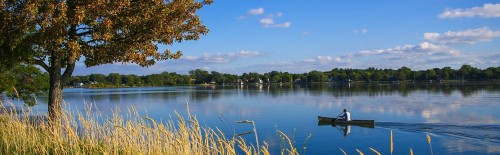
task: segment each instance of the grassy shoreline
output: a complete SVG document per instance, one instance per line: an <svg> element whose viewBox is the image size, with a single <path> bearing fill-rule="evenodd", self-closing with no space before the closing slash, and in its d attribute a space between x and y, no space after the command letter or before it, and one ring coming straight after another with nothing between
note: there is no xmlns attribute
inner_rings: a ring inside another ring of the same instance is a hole
<svg viewBox="0 0 500 155"><path fill-rule="evenodd" d="M140 116L135 109L131 108L125 117L116 113L111 117L103 119L104 121L96 120L103 117L99 114L92 114L90 108L92 107L87 107L85 114L79 113L75 115L67 111L63 111L61 124L57 126L49 126L45 117L29 117L33 115L31 112L18 113L19 110L9 111L0 102L0 108L7 112L0 113L0 154L270 154L267 143L256 140L256 145L250 144L243 138L237 135L224 135L219 129L201 126L196 117L190 114L185 118L177 114L178 121L170 119L165 122L158 122L146 116ZM280 134L284 140L284 144L288 144L281 149L281 154L298 154L291 141L285 134ZM248 122L254 125L252 121Z"/></svg>

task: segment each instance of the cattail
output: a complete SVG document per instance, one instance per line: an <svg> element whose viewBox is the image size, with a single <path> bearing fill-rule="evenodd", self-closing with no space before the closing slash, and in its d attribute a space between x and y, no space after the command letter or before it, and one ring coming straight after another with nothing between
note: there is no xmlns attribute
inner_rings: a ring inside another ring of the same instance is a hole
<svg viewBox="0 0 500 155"><path fill-rule="evenodd" d="M427 135L426 133L426 137L429 144L431 143L431 138L428 133Z"/></svg>
<svg viewBox="0 0 500 155"><path fill-rule="evenodd" d="M431 152L431 155L433 155L433 152L431 142L431 138L427 132L426 136L427 140L428 141Z"/></svg>
<svg viewBox="0 0 500 155"><path fill-rule="evenodd" d="M381 153L380 153L376 150L370 147L369 149L371 150L378 155L381 155Z"/></svg>

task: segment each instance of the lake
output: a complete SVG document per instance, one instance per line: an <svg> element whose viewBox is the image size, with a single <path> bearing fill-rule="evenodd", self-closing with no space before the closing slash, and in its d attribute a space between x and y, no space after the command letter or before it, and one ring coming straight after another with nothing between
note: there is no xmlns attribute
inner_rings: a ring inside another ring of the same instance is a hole
<svg viewBox="0 0 500 155"><path fill-rule="evenodd" d="M255 122L259 139L267 142L273 154L279 153L281 141L276 134L277 129L290 136L301 153L312 154L342 154L340 148L348 154L357 154L356 148L367 154L372 154L371 147L383 154L390 154L390 133L392 129L394 140L394 154L409 154L410 147L415 154L500 154L500 90L498 84L480 83L458 83L454 84L432 83L421 83L419 84L344 84L270 85L216 86L188 86L100 89L68 88L64 90L63 98L70 106L66 108L74 111L83 110L84 102L94 104L102 114L109 114L114 111L127 112L127 108L133 106L142 114L158 120L166 120L174 116L176 111L185 117L187 100L191 114L196 115L202 125L220 128L227 136L253 130L253 125L234 123L243 120L251 120ZM376 123L374 128L351 126L318 125L317 116L337 116L345 107L349 110L353 119L374 119ZM32 107L36 111L47 111L46 98L40 97L38 105ZM250 142L255 143L255 134L242 135ZM425 135L429 134L432 140L430 146Z"/></svg>

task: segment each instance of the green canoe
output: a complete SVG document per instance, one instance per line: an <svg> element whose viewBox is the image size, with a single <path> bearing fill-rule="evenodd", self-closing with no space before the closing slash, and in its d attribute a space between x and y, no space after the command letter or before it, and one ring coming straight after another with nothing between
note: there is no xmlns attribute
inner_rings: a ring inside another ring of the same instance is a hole
<svg viewBox="0 0 500 155"><path fill-rule="evenodd" d="M337 125L354 125L361 126L374 127L375 125L375 121L373 120L353 120L349 121L339 120L335 118L329 117L318 116L318 124L324 125L328 124Z"/></svg>

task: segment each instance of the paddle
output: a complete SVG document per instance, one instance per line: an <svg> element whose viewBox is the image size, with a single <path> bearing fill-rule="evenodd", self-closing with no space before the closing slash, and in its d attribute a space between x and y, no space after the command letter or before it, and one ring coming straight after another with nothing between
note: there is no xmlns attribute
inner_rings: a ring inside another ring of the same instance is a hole
<svg viewBox="0 0 500 155"><path fill-rule="evenodd" d="M345 113L343 112L341 112L337 117L337 118L341 116L341 114Z"/></svg>
<svg viewBox="0 0 500 155"><path fill-rule="evenodd" d="M339 114L335 119L332 119L332 123L336 121L341 115L341 114L345 112L342 112L340 113Z"/></svg>

